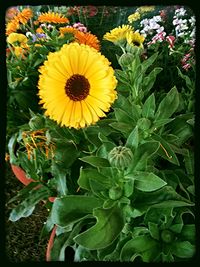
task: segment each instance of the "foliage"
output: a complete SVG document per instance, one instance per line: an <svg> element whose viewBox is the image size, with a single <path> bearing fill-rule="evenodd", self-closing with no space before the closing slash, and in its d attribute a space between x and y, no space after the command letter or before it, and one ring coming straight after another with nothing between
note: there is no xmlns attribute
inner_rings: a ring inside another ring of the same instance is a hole
<svg viewBox="0 0 200 267"><path fill-rule="evenodd" d="M125 39L122 44L112 44L116 55L115 76L118 82L116 90L118 96L107 116L93 125L80 129L61 127L51 120L39 109L34 110L27 99L24 105L28 120L18 126L19 130L9 137L8 148L10 163L21 167L25 170L28 177L36 180L23 189L11 201L20 201L10 214L10 220L15 221L31 215L37 203L44 199L50 214L42 230L41 236L48 235L56 224L56 235L51 253L51 261L65 261L65 249L71 247L74 251L74 261L110 261L175 262L190 259L195 255L195 223L194 152L194 103L195 73L193 67L185 71L179 67L175 68L177 72L172 78L172 85L165 73L169 65L162 62L168 52L168 61L173 57L174 66L179 64L180 58L175 56L180 47L185 51L180 40L173 48L173 53L169 54L170 50L168 46L155 43L154 47L145 46L140 48L130 43ZM32 94L36 96L38 68L45 60L48 53L59 50L63 43L73 41L73 35L67 35L62 39L57 38L56 26L52 31L45 30L51 40L37 41L45 45L32 49L24 59L9 55L7 64L9 80L8 91L8 106L13 107L12 91L19 98L18 107L23 108L23 98L18 95L18 91L32 99ZM74 8L80 20L82 15L89 17L84 7ZM54 7L53 11L72 12L70 8L58 8ZM181 85L175 82L178 76L182 81ZM30 94L26 92L27 87L33 89ZM56 197L54 203L49 200L51 196ZM161 79L165 88L160 87ZM88 19L86 26L91 27ZM106 30L102 21L102 30ZM16 81L20 74L22 79ZM102 45L107 42L102 39Z"/></svg>

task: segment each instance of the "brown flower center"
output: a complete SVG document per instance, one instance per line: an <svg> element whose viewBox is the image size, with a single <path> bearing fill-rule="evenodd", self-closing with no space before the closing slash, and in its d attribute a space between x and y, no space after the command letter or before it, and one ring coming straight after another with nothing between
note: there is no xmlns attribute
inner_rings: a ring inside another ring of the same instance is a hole
<svg viewBox="0 0 200 267"><path fill-rule="evenodd" d="M75 101L79 101L83 100L87 97L89 93L90 85L88 81L83 75L75 74L74 73L67 81L65 87L65 91L67 95L71 100Z"/></svg>
<svg viewBox="0 0 200 267"><path fill-rule="evenodd" d="M140 43L136 41L135 41L132 43L136 46L140 46Z"/></svg>

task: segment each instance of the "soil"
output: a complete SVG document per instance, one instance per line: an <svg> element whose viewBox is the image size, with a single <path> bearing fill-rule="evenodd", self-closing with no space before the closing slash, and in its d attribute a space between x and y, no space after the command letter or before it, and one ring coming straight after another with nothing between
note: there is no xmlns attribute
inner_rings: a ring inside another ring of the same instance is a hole
<svg viewBox="0 0 200 267"><path fill-rule="evenodd" d="M5 207L5 256L7 261L12 262L24 262L37 261L43 262L45 261L45 257L47 245L47 238L39 240L39 236L43 225L48 215L47 209L41 201L36 207L32 215L26 218L22 218L15 222L9 221L9 215L12 208L12 204L6 204ZM25 186L19 182L13 174L9 164L6 164L5 175L5 202L7 203L12 197L16 196L17 192Z"/></svg>

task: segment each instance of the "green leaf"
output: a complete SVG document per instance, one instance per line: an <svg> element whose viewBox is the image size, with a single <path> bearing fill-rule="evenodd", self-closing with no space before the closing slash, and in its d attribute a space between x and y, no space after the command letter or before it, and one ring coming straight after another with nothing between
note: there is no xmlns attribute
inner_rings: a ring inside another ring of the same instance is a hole
<svg viewBox="0 0 200 267"><path fill-rule="evenodd" d="M114 108L115 116L118 122L129 123L134 120L132 118L132 117L129 116L127 112L119 108Z"/></svg>
<svg viewBox="0 0 200 267"><path fill-rule="evenodd" d="M145 118L152 119L154 118L155 108L156 108L155 103L155 98L154 93L150 95L146 100L143 106L142 111L142 116Z"/></svg>
<svg viewBox="0 0 200 267"><path fill-rule="evenodd" d="M109 167L110 165L109 161L107 159L98 157L96 156L84 156L86 157L79 158L80 160L89 164L95 167Z"/></svg>
<svg viewBox="0 0 200 267"><path fill-rule="evenodd" d="M94 169L82 169L81 167L80 174L78 181L77 181L80 187L85 189L87 190L91 190L90 184L90 180L95 180L105 186L103 187L110 188L111 184L111 183L108 177L105 176L101 173Z"/></svg>
<svg viewBox="0 0 200 267"><path fill-rule="evenodd" d="M170 145L170 143L169 143L163 139L160 135L154 133L153 135L152 133L152 138L155 140L160 142L160 146L158 151L157 152L160 156L172 163L179 166L179 161L176 155Z"/></svg>
<svg viewBox="0 0 200 267"><path fill-rule="evenodd" d="M131 148L129 149L135 150L137 149L139 140L138 127L136 126L129 135L126 142L125 146Z"/></svg>
<svg viewBox="0 0 200 267"><path fill-rule="evenodd" d="M140 190L146 192L150 192L161 188L167 184L166 182L159 177L153 173L143 172L136 172L138 173L129 174L124 178L130 178L135 180L135 187Z"/></svg>
<svg viewBox="0 0 200 267"><path fill-rule="evenodd" d="M141 236L136 236L135 238L128 241L123 247L121 251L120 257L120 261L133 261L137 255L141 256L144 262L150 262L154 260L154 259L157 255L159 253L160 247L159 243L157 242L149 236L145 235L139 235Z"/></svg>
<svg viewBox="0 0 200 267"><path fill-rule="evenodd" d="M142 71L145 72L154 62L158 56L158 52L157 52L155 53L154 53L148 58L142 62Z"/></svg>
<svg viewBox="0 0 200 267"><path fill-rule="evenodd" d="M33 189L29 191L29 196L19 204L18 203L17 207L12 210L10 215L8 219L14 222L18 220L23 217L27 217L31 215L34 210L36 204L43 199L46 199L49 195L50 197L50 192L48 188L43 186L40 187L36 189L34 187Z"/></svg>
<svg viewBox="0 0 200 267"><path fill-rule="evenodd" d="M108 124L113 128L123 133L129 133L133 128L132 124L131 126L130 123L117 122L113 122L113 123Z"/></svg>
<svg viewBox="0 0 200 267"><path fill-rule="evenodd" d="M190 243L191 242L185 241L174 241L176 242L172 243L171 249L173 254L174 255L180 258L190 258L194 256L195 252L195 246Z"/></svg>
<svg viewBox="0 0 200 267"><path fill-rule="evenodd" d="M143 144L139 145L137 149L134 154L133 161L131 165L127 170L127 172L131 173L135 170L139 171L139 170L143 171L146 169L147 161L147 160L151 157L158 151L159 147L159 142L155 141L148 141Z"/></svg>
<svg viewBox="0 0 200 267"><path fill-rule="evenodd" d="M68 191L67 189L66 176L66 170L61 169L56 165L58 164L53 163L51 167L51 170L52 174L54 177L56 181L56 183L58 195L64 196L67 195Z"/></svg>
<svg viewBox="0 0 200 267"><path fill-rule="evenodd" d="M57 198L54 202L52 207L51 216L52 220L54 224L57 224L62 227L65 227L71 223L74 222L78 221L86 216L90 214L91 215L93 211L94 208L100 207L103 203L101 200L91 196L83 196L79 195L75 196L71 195L61 198Z"/></svg>
<svg viewBox="0 0 200 267"><path fill-rule="evenodd" d="M167 119L168 118L176 111L179 105L179 94L176 88L177 87L173 87L167 94L160 103L156 112L155 116L155 120Z"/></svg>
<svg viewBox="0 0 200 267"><path fill-rule="evenodd" d="M158 128L167 124L174 120L174 118L169 118L171 119L167 119L155 120L153 123L153 128L155 131L155 128Z"/></svg>
<svg viewBox="0 0 200 267"><path fill-rule="evenodd" d="M157 208L163 208L178 207L193 206L194 206L194 203L192 203L176 200L167 200L156 204L154 204L150 207Z"/></svg>
<svg viewBox="0 0 200 267"><path fill-rule="evenodd" d="M196 238L196 228L194 224L187 224L183 225L183 227L181 233L181 239L184 240L188 241L192 243L194 243Z"/></svg>
<svg viewBox="0 0 200 267"><path fill-rule="evenodd" d="M161 239L160 238L160 236L158 224L152 223L154 222L148 222L148 226L151 237L157 240Z"/></svg>
<svg viewBox="0 0 200 267"><path fill-rule="evenodd" d="M107 159L108 154L115 146L115 144L109 141L104 141L103 143L98 149L96 153L97 156L103 158Z"/></svg>
<svg viewBox="0 0 200 267"><path fill-rule="evenodd" d="M122 230L124 225L124 222L122 212L119 207L115 206L109 209L104 209L100 208L94 209L93 214L96 218L97 221L95 225L84 232L78 235L74 238L74 241L80 245L91 250L100 249L102 249L110 245L118 236Z"/></svg>

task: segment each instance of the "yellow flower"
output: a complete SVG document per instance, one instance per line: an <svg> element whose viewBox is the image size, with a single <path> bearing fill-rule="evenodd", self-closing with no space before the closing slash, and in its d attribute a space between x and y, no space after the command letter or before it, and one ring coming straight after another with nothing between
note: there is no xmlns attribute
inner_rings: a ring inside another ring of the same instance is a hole
<svg viewBox="0 0 200 267"><path fill-rule="evenodd" d="M81 44L85 44L90 46L94 48L98 51L100 50L100 43L97 37L94 35L88 32L86 33L80 31L76 31L74 35L75 36L75 40L79 43Z"/></svg>
<svg viewBox="0 0 200 267"><path fill-rule="evenodd" d="M128 16L128 20L130 24L131 23L140 19L140 13L138 12L136 12Z"/></svg>
<svg viewBox="0 0 200 267"><path fill-rule="evenodd" d="M7 42L12 45L15 46L16 46L16 44L17 42L17 45L22 44L26 44L28 40L26 36L24 34L16 33L11 33L7 38Z"/></svg>
<svg viewBox="0 0 200 267"><path fill-rule="evenodd" d="M117 97L116 90L117 81L114 75L114 71L110 65L110 62L102 55L93 48L86 45L74 42L69 44L65 44L59 51L49 54L47 59L39 70L40 73L38 85L39 91L40 104L43 104L43 108L46 109L45 114L62 126L72 127L78 129L95 123L102 117L106 116L105 112L108 112L112 104Z"/></svg>
<svg viewBox="0 0 200 267"><path fill-rule="evenodd" d="M41 23L47 22L50 23L69 23L69 19L58 13L52 12L49 11L49 12L42 13L38 18L38 21Z"/></svg>
<svg viewBox="0 0 200 267"><path fill-rule="evenodd" d="M154 10L155 10L155 6L142 6L138 8L137 9L136 11L142 14L145 13L150 12Z"/></svg>
<svg viewBox="0 0 200 267"><path fill-rule="evenodd" d="M126 34L127 43L132 46L136 46L140 48L143 48L143 43L145 39L144 36L143 36L138 32L130 32Z"/></svg>
<svg viewBox="0 0 200 267"><path fill-rule="evenodd" d="M76 31L78 30L71 26L67 26L69 27L61 27L59 28L60 36L61 37L63 37L66 33L70 33L75 34L73 33L78 32Z"/></svg>
<svg viewBox="0 0 200 267"><path fill-rule="evenodd" d="M110 32L106 33L103 37L104 40L107 40L112 42L116 44L122 42L126 39L126 34L132 31L133 31L133 27L132 27L129 25L124 25L120 26L111 30Z"/></svg>

